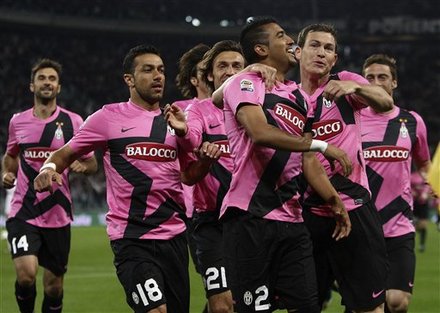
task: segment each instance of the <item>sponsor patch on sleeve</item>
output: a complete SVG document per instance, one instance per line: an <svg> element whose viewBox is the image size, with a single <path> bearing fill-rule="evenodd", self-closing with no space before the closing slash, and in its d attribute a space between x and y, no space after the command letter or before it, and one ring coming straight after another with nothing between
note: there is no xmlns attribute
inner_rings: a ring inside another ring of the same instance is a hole
<svg viewBox="0 0 440 313"><path fill-rule="evenodd" d="M253 82L247 79L242 79L240 82L240 89L243 91L253 92L254 90Z"/></svg>

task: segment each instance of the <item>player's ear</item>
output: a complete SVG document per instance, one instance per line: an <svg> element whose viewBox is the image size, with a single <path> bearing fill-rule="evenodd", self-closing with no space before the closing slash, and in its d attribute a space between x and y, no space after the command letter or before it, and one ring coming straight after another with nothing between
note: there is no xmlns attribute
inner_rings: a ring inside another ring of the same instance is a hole
<svg viewBox="0 0 440 313"><path fill-rule="evenodd" d="M258 55L263 57L266 56L267 56L268 52L268 47L266 45L260 44L258 44L254 46L254 50Z"/></svg>
<svg viewBox="0 0 440 313"><path fill-rule="evenodd" d="M190 81L193 86L196 87L198 86L198 80L197 78L193 76L193 77L190 78Z"/></svg>
<svg viewBox="0 0 440 313"><path fill-rule="evenodd" d="M212 72L209 72L207 75L207 77L208 81L213 82L214 80L214 78Z"/></svg>
<svg viewBox="0 0 440 313"><path fill-rule="evenodd" d="M133 87L134 85L134 78L132 74L124 74L123 76L124 80L128 86L129 87Z"/></svg>
<svg viewBox="0 0 440 313"><path fill-rule="evenodd" d="M60 94L61 90L61 84L59 84L57 90L57 94Z"/></svg>
<svg viewBox="0 0 440 313"><path fill-rule="evenodd" d="M391 85L392 89L398 88L397 87L398 85L397 80L393 79Z"/></svg>
<svg viewBox="0 0 440 313"><path fill-rule="evenodd" d="M35 91L34 84L32 83L30 83L29 88L32 93Z"/></svg>

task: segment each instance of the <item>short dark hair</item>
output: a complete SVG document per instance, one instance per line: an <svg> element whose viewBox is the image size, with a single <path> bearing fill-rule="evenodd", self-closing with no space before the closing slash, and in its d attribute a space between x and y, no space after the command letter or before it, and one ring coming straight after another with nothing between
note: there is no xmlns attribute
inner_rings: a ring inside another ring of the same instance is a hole
<svg viewBox="0 0 440 313"><path fill-rule="evenodd" d="M259 62L260 56L256 53L254 49L256 44L268 44L268 34L265 29L264 26L271 23L279 24L275 18L267 16L262 16L260 17L255 17L249 18L247 23L241 31L240 38L240 43L243 51L243 55L247 62L250 64Z"/></svg>
<svg viewBox="0 0 440 313"><path fill-rule="evenodd" d="M189 50L183 54L178 63L179 71L176 77L176 84L179 89L184 97L189 98L193 98L197 96L197 92L196 87L192 85L191 80L192 77L197 77L197 64L202 60L204 55L210 48L209 46L200 43Z"/></svg>
<svg viewBox="0 0 440 313"><path fill-rule="evenodd" d="M299 34L297 39L297 43L299 47L303 48L308 34L312 32L322 32L329 33L334 37L335 43L335 51L337 51L337 32L333 25L320 23L318 24L312 24L307 26L301 30Z"/></svg>
<svg viewBox="0 0 440 313"><path fill-rule="evenodd" d="M231 40L225 40L217 42L208 52L206 52L203 58L201 66L202 74L202 78L207 85L214 91L214 83L208 80L208 75L213 72L213 64L216 57L221 53L227 51L234 51L242 54L242 50L240 45L238 42Z"/></svg>
<svg viewBox="0 0 440 313"><path fill-rule="evenodd" d="M31 74L30 78L32 83L34 82L34 79L37 71L44 68L52 68L56 71L58 75L58 79L60 80L62 71L62 65L58 62L54 60L47 58L42 58L35 62L31 70Z"/></svg>
<svg viewBox="0 0 440 313"><path fill-rule="evenodd" d="M385 54L374 54L370 56L364 61L362 71L365 76L365 69L371 65L374 64L379 64L386 65L389 67L392 77L392 79L397 81L397 70L396 59Z"/></svg>
<svg viewBox="0 0 440 313"><path fill-rule="evenodd" d="M160 58L160 53L158 49L151 45L143 44L132 48L129 51L126 55L123 62L123 73L126 74L132 74L134 73L135 63L134 65L134 60L137 56L145 54L155 54L159 56Z"/></svg>

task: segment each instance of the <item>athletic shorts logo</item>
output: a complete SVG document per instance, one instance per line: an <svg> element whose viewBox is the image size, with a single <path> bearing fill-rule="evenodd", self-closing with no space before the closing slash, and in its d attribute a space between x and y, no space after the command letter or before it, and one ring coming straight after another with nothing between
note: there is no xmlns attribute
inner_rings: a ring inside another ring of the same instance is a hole
<svg viewBox="0 0 440 313"><path fill-rule="evenodd" d="M296 132L298 134L302 134L304 129L305 123L306 118L300 113L294 109L289 106L283 104L277 103L274 108L274 112L276 116L280 119Z"/></svg>
<svg viewBox="0 0 440 313"><path fill-rule="evenodd" d="M398 162L407 160L409 156L409 150L405 148L401 147L391 146L377 146L375 147L370 147L363 150L363 155L365 160L379 162Z"/></svg>
<svg viewBox="0 0 440 313"><path fill-rule="evenodd" d="M128 158L145 160L149 161L160 162L170 162L176 160L177 156L177 150L173 147L168 145L157 143L141 142L136 144L127 145L125 149L125 153Z"/></svg>
<svg viewBox="0 0 440 313"><path fill-rule="evenodd" d="M253 92L254 90L253 82L250 80L246 79L242 79L240 82L240 87L241 91L244 91Z"/></svg>
<svg viewBox="0 0 440 313"><path fill-rule="evenodd" d="M50 155L55 149L53 149L45 147L37 147L33 148L25 149L24 154L24 158L29 160L34 161L44 162Z"/></svg>
<svg viewBox="0 0 440 313"><path fill-rule="evenodd" d="M343 131L343 125L341 121L333 119L333 120L320 121L320 122L313 123L312 128L313 139L326 140L332 138L339 134Z"/></svg>
<svg viewBox="0 0 440 313"><path fill-rule="evenodd" d="M380 296L384 291L384 289L380 291L376 293L377 292L373 292L372 295L372 296L374 299Z"/></svg>
<svg viewBox="0 0 440 313"><path fill-rule="evenodd" d="M136 305L139 304L139 296L134 292L132 292L132 298L134 302Z"/></svg>
<svg viewBox="0 0 440 313"><path fill-rule="evenodd" d="M221 152L221 157L231 157L231 153L230 149L229 142L228 140L219 140L221 141L216 141L212 143L219 145L219 148Z"/></svg>
<svg viewBox="0 0 440 313"><path fill-rule="evenodd" d="M245 304L249 306L250 305L251 305L253 301L253 297L251 292L250 291L246 291L243 296L243 300Z"/></svg>

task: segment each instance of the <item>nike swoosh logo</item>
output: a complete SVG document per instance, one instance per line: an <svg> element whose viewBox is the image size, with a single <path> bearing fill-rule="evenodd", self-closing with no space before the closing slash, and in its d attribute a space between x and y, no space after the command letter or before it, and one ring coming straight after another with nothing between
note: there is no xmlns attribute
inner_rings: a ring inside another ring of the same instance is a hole
<svg viewBox="0 0 440 313"><path fill-rule="evenodd" d="M222 124L217 124L215 125L209 125L209 127L210 129L215 128L220 126Z"/></svg>
<svg viewBox="0 0 440 313"><path fill-rule="evenodd" d="M376 293L374 292L373 291L372 296L373 298L377 298L379 296L385 291L383 290L382 290Z"/></svg>
<svg viewBox="0 0 440 313"><path fill-rule="evenodd" d="M137 128L135 127L131 127L129 128L121 128L121 132L123 133L132 129Z"/></svg>

